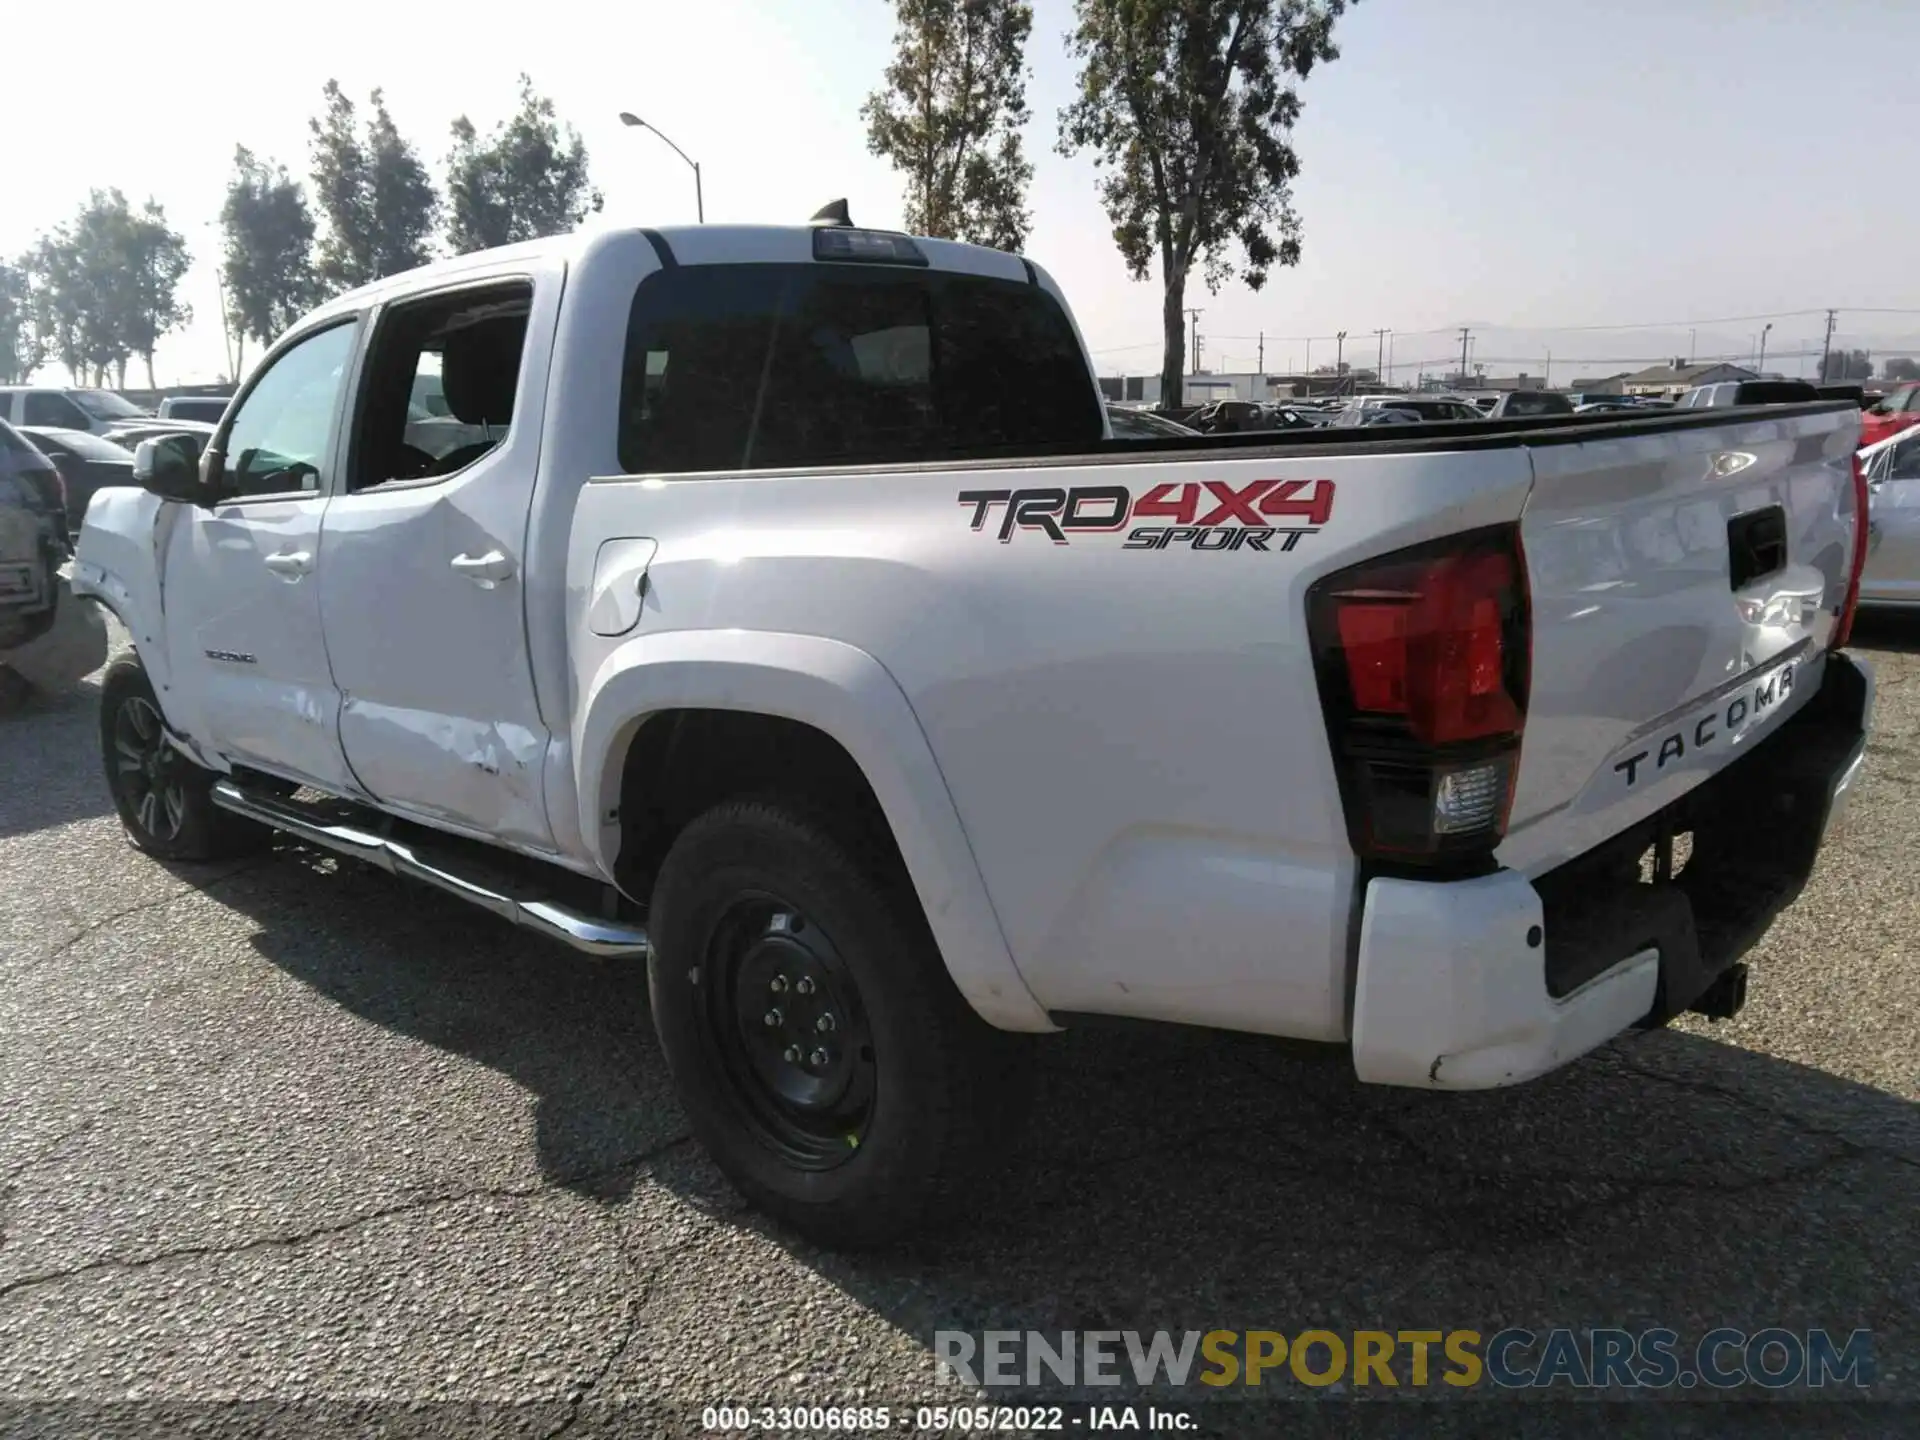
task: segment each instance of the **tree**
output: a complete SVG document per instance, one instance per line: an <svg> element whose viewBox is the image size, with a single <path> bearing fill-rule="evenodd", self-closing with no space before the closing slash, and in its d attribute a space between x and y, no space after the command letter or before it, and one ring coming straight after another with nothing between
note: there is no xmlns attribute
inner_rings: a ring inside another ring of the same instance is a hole
<svg viewBox="0 0 1920 1440"><path fill-rule="evenodd" d="M1821 380L1838 382L1869 379L1872 375L1872 364L1868 351L1838 349L1830 352L1824 359L1821 371Z"/></svg>
<svg viewBox="0 0 1920 1440"><path fill-rule="evenodd" d="M1290 140L1302 104L1292 81L1339 57L1331 33L1348 0L1077 0L1069 49L1082 60L1078 98L1061 112L1061 154L1093 150L1096 164L1107 171L1099 188L1119 250L1133 277L1144 281L1157 258L1163 287L1162 395L1177 403L1185 366L1183 312L1187 282L1197 261L1210 291L1237 274L1250 289L1260 289L1273 268L1299 263L1302 229L1290 192L1300 164Z"/></svg>
<svg viewBox="0 0 1920 1440"><path fill-rule="evenodd" d="M144 358L152 387L152 359L159 337L191 320L191 309L178 300L177 288L191 261L184 237L167 225L163 208L150 200L136 213L119 190L95 191L72 222L41 238L26 260L32 320L38 349L59 359L74 377L102 383L110 369L123 387L127 361L136 354Z"/></svg>
<svg viewBox="0 0 1920 1440"><path fill-rule="evenodd" d="M317 271L324 287L332 294L425 264L430 255L428 243L440 204L416 149L398 133L378 88L370 96L372 114L361 132L355 107L333 79L324 86L325 114L310 120L312 177L318 207L328 226L319 247Z"/></svg>
<svg viewBox="0 0 1920 1440"><path fill-rule="evenodd" d="M1023 199L1034 169L1024 157L1020 129L1027 122L1025 45L1032 27L1032 6L1023 0L895 0L895 59L885 72L885 87L869 96L860 113L867 122L869 152L887 159L907 178L905 226L916 233L1019 250L1031 227Z"/></svg>
<svg viewBox="0 0 1920 1440"><path fill-rule="evenodd" d="M282 165L265 165L243 146L238 146L221 218L225 241L222 269L229 323L243 346L247 337L266 347L319 299L319 280L313 269L312 252L316 227L303 190Z"/></svg>
<svg viewBox="0 0 1920 1440"><path fill-rule="evenodd" d="M1907 357L1898 357L1886 361L1883 366L1883 375L1886 380L1899 382L1920 381L1920 360ZM1 335L4 327L0 327Z"/></svg>
<svg viewBox="0 0 1920 1440"><path fill-rule="evenodd" d="M55 358L76 382L94 375L93 350L87 319L92 309L73 236L66 228L41 237L21 261L21 270L27 276L29 316L34 346L44 358Z"/></svg>
<svg viewBox="0 0 1920 1440"><path fill-rule="evenodd" d="M131 353L144 360L148 390L156 389L152 359L160 336L191 322L192 309L178 298L178 284L190 267L192 258L184 236L168 227L163 207L150 199L137 215L125 212L124 202L115 223L121 238L121 281L125 288L115 312L119 339ZM124 385L124 360L120 376Z"/></svg>
<svg viewBox="0 0 1920 1440"><path fill-rule="evenodd" d="M467 115L453 121L454 146L447 159L446 241L456 254L569 232L602 207L604 197L589 184L587 151L583 140L570 125L561 130L552 101L535 93L529 76L521 74L519 112L482 139Z"/></svg>
<svg viewBox="0 0 1920 1440"><path fill-rule="evenodd" d="M0 264L0 384L23 384L44 360L45 354L32 320L31 295L26 263L24 259L19 265Z"/></svg>

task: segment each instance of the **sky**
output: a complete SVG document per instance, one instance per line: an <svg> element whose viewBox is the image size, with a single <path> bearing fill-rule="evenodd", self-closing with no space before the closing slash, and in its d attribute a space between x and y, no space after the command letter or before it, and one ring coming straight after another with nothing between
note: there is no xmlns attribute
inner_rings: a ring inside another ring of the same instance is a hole
<svg viewBox="0 0 1920 1440"><path fill-rule="evenodd" d="M1768 368L1806 374L1836 308L1835 345L1920 354L1920 193L1909 166L1920 4L1895 0L1357 0L1336 32L1343 56L1304 82L1295 203L1305 230L1303 261L1259 290L1189 288L1208 369L1278 371L1333 360L1339 330L1348 362L1372 366L1391 340L1395 378L1458 361L1462 325L1488 374L1543 373L1558 384L1672 356L1748 358L1769 319ZM884 0L633 0L617 7L577 0L437 6L334 0L281 22L254 2L175 0L157 25L151 5L93 0L83 28L117 40L73 50L75 13L32 0L9 9L8 109L39 119L0 170L0 256L14 256L78 209L93 186L159 201L196 254L182 289L195 323L161 342L155 369L162 385L214 380L227 368L215 285L216 221L237 143L306 174L310 118L330 77L359 100L380 86L397 123L439 177L454 116L466 113L483 131L512 111L523 69L585 138L608 224L673 225L695 220L692 172L655 135L621 127L618 112L636 111L701 163L708 221L801 223L825 201L846 196L857 224L899 226L901 187L887 164L868 154L859 109L890 58L893 10ZM1072 98L1076 66L1064 47L1072 0L1035 0L1027 151L1035 166L1028 253L1064 285L1101 373L1158 373L1160 286L1127 276L1098 200L1092 159L1056 154L1057 111Z"/></svg>

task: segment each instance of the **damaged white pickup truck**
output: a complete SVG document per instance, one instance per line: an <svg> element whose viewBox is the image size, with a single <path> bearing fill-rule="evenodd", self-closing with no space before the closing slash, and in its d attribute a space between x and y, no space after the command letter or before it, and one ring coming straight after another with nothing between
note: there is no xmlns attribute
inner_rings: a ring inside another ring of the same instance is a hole
<svg viewBox="0 0 1920 1440"><path fill-rule="evenodd" d="M850 227L841 215L808 226L611 231L460 257L340 297L301 322L260 362L196 466L165 440L141 447L138 488L100 492L80 538L75 586L118 612L137 644L106 681L101 740L114 797L133 843L159 856L196 860L282 832L438 886L595 955L646 961L654 1023L697 1133L744 1194L826 1243L882 1242L962 1202L1005 1145L1031 1033L1116 1014L1341 1044L1363 1082L1469 1089L1532 1078L1631 1027L1739 1008L1746 950L1801 887L1862 763L1872 672L1844 650L1864 552L1856 409L1836 402L1629 418L1574 417L1130 441L1112 439L1085 350L1055 283L1018 256ZM475 438L451 450L417 443L409 400L428 383Z"/></svg>

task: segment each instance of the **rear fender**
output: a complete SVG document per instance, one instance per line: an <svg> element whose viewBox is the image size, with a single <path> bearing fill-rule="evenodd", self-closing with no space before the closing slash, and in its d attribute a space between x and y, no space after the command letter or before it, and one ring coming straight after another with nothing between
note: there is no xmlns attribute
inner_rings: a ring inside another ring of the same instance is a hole
<svg viewBox="0 0 1920 1440"><path fill-rule="evenodd" d="M785 718L812 726L837 741L859 765L885 814L928 921L956 985L981 1017L1004 1030L1045 1031L1055 1029L1017 970L944 778L905 695L882 664L861 649L821 637L741 631L688 631L640 635L611 652L588 682L573 724L582 835L602 873L611 875L620 844L619 795L627 752L636 732L651 714L685 708L734 710Z"/></svg>

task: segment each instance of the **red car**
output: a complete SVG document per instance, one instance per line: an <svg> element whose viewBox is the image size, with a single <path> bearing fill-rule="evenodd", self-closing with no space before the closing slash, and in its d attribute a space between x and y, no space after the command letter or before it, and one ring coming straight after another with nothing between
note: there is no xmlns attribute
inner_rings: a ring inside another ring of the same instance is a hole
<svg viewBox="0 0 1920 1440"><path fill-rule="evenodd" d="M1861 447L1873 444L1920 422L1920 383L1910 383L1887 393L1880 403L1862 414Z"/></svg>

